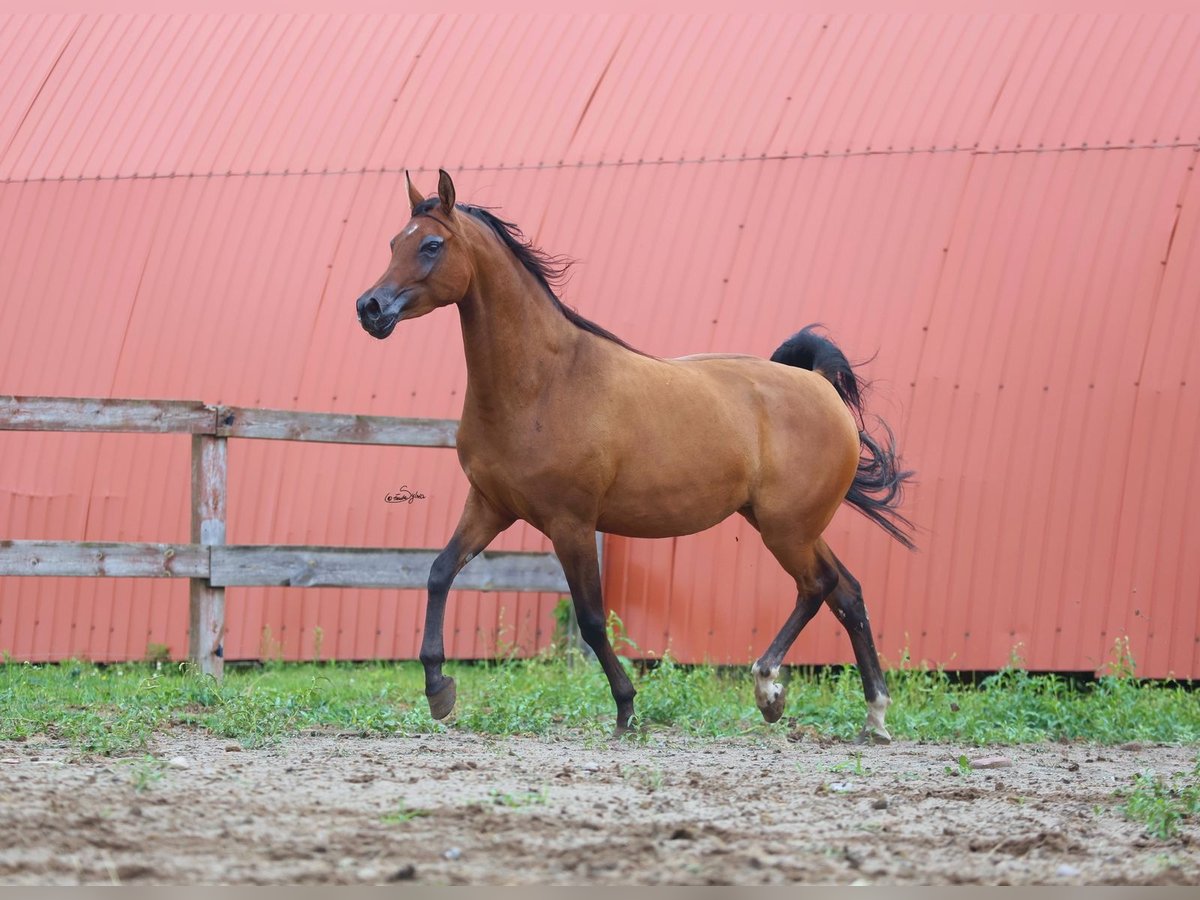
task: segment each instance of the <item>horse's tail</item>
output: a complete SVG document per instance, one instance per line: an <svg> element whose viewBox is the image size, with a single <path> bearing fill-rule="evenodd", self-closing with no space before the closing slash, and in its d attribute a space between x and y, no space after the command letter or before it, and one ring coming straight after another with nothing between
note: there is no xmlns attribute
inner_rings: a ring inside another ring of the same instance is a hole
<svg viewBox="0 0 1200 900"><path fill-rule="evenodd" d="M915 547L911 535L913 524L898 511L904 484L912 478L914 472L901 469L895 446L894 434L882 419L878 419L885 437L881 442L867 433L863 420L862 394L865 386L842 351L828 338L816 332L817 325L809 325L783 343L771 356L771 361L814 371L828 379L858 420L861 449L856 476L844 500L884 529L895 539L911 550Z"/></svg>

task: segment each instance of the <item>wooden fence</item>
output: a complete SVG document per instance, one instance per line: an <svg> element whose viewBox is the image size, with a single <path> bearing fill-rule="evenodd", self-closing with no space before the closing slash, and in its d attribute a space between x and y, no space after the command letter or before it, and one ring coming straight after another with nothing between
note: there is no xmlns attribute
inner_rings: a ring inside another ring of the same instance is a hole
<svg viewBox="0 0 1200 900"><path fill-rule="evenodd" d="M220 678L223 667L222 640L225 628L225 588L232 586L423 588L438 550L309 546L230 545L225 542L227 498L227 440L233 438L454 448L457 421L300 412L207 405L195 401L20 397L0 397L0 430L192 434L191 542L186 544L12 540L0 540L0 576L63 576L188 578L190 585L189 657L204 672ZM455 579L456 590L566 592L567 586L561 566L553 553L515 552L481 552Z"/></svg>

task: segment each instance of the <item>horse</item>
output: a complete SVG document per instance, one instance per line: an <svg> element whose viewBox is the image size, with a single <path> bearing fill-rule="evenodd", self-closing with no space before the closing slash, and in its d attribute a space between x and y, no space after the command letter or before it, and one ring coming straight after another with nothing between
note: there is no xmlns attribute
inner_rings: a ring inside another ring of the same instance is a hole
<svg viewBox="0 0 1200 900"><path fill-rule="evenodd" d="M753 668L755 702L768 724L782 717L786 690L779 680L782 660L802 629L825 603L847 630L860 672L868 711L859 741L889 742L885 716L890 700L859 583L821 537L841 502L847 502L911 550L911 523L897 511L903 486L913 473L900 468L891 429L877 440L863 426L862 381L842 351L813 325L785 340L769 359L732 353L706 353L667 360L642 352L562 303L555 291L567 263L533 246L516 226L483 207L459 204L451 175L440 169L437 194L426 198L405 175L412 217L390 243L391 258L384 274L355 301L359 324L372 337L385 340L399 324L453 304L458 308L468 377L457 439L459 461L470 486L458 526L431 566L420 656L430 714L441 721L456 704L455 680L444 674L443 620L447 596L457 572L516 520L524 520L549 538L566 576L580 632L604 670L616 705L616 734L632 729L635 689L608 640L595 532L656 539L697 533L739 513L758 531L765 546L796 583L796 606Z"/></svg>

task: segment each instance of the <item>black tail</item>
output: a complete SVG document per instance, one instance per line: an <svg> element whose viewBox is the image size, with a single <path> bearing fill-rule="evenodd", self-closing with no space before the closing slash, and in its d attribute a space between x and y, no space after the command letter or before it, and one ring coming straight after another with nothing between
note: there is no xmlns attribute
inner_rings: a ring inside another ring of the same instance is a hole
<svg viewBox="0 0 1200 900"><path fill-rule="evenodd" d="M909 549L915 549L911 536L913 524L895 509L901 502L903 485L912 478L914 472L900 469L892 431L880 418L879 423L886 435L882 443L867 433L863 420L862 395L864 386L844 354L832 341L816 332L817 325L809 325L783 343L771 356L772 361L817 372L829 380L858 420L861 452L856 475L845 500Z"/></svg>

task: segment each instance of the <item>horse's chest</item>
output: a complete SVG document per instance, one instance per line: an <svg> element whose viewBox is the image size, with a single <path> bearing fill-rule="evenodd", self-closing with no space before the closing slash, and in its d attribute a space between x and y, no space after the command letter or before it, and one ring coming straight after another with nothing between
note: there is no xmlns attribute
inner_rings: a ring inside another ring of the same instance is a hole
<svg viewBox="0 0 1200 900"><path fill-rule="evenodd" d="M460 429L458 451L461 466L471 484L494 504L521 518L537 525L547 507L558 508L567 495L586 495L592 492L591 484L595 479L595 468L585 465L578 443L555 441L544 426L540 431L535 420L524 435L508 431L502 434L467 429L465 436Z"/></svg>

